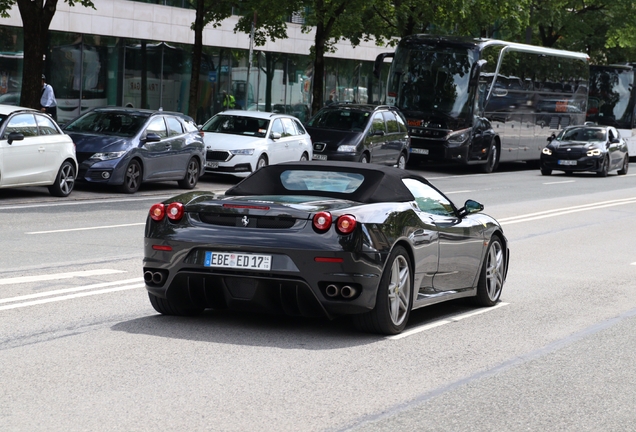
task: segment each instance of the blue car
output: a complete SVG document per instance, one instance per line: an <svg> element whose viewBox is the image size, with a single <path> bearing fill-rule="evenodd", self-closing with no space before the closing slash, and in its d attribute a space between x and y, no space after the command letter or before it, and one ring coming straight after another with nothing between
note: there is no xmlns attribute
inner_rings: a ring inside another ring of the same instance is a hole
<svg viewBox="0 0 636 432"><path fill-rule="evenodd" d="M76 145L76 151L79 167L77 179L89 183L116 185L123 193L135 193L142 183L148 182L176 180L182 189L194 189L205 168L205 148L202 137L193 119L180 113L129 108L109 107L93 109L72 121L64 127L64 131L71 137Z"/></svg>

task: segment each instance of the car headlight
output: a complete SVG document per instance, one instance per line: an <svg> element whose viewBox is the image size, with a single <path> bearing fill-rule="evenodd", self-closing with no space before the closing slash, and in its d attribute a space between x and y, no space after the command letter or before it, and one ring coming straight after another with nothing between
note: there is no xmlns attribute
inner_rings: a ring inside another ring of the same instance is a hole
<svg viewBox="0 0 636 432"><path fill-rule="evenodd" d="M254 149L238 149L236 150L230 150L230 153L234 155L249 155L249 156L253 155L254 151Z"/></svg>
<svg viewBox="0 0 636 432"><path fill-rule="evenodd" d="M354 145L340 145L337 150L339 152L347 152L351 153L352 152L356 152L356 146Z"/></svg>
<svg viewBox="0 0 636 432"><path fill-rule="evenodd" d="M601 150L599 149L592 149L587 151L587 156L600 156L601 154Z"/></svg>
<svg viewBox="0 0 636 432"><path fill-rule="evenodd" d="M542 154L547 155L552 155L552 150L546 147L542 149Z"/></svg>
<svg viewBox="0 0 636 432"><path fill-rule="evenodd" d="M110 152L96 153L91 156L90 159L94 159L102 161L110 160L119 158L124 155L127 151L119 151L117 152Z"/></svg>
<svg viewBox="0 0 636 432"><path fill-rule="evenodd" d="M464 143L468 140L470 132L470 129L465 129L455 132L454 132L448 135L447 140L448 144L456 146L462 145Z"/></svg>

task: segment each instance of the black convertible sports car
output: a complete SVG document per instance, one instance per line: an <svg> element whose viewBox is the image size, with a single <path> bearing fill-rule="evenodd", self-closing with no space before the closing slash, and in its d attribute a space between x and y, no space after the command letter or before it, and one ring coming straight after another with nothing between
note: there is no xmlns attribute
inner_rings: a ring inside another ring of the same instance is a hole
<svg viewBox="0 0 636 432"><path fill-rule="evenodd" d="M171 315L194 315L208 308L275 312L306 316L352 315L354 323L361 330L384 334L397 334L405 328L411 310L451 299L472 296L478 305L491 306L498 302L507 273L509 252L501 226L492 217L479 213L484 206L470 199L459 209L443 194L424 179L398 168L342 162L299 162L265 166L219 196L209 192L189 192L151 206L145 229L144 277L152 306L160 313Z"/></svg>

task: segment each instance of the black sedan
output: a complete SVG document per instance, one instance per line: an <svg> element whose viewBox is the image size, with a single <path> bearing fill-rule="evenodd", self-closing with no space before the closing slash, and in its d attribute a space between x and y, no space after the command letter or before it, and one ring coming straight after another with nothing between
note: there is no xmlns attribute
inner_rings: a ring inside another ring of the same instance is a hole
<svg viewBox="0 0 636 432"><path fill-rule="evenodd" d="M557 135L548 138L549 143L542 151L540 162L542 175L550 175L553 170L564 171L567 175L575 172L588 171L596 172L597 175L605 177L611 171L616 170L619 175L627 174L629 166L629 157L627 144L615 127L591 125L572 126L564 129Z"/></svg>
<svg viewBox="0 0 636 432"><path fill-rule="evenodd" d="M191 118L180 113L124 108L95 108L64 126L64 131L74 140L79 165L78 180L93 183L117 185L123 193L135 193L143 182L176 180L182 189L191 189L195 187L205 168L205 151L203 139L195 123Z"/></svg>
<svg viewBox="0 0 636 432"><path fill-rule="evenodd" d="M397 334L405 328L411 310L451 299L472 297L477 305L494 306L500 298L508 267L508 245L501 227L493 218L481 213L483 205L469 199L461 209L424 179L399 168L340 162L299 162L265 166L219 196L209 192L188 192L152 206L146 223L144 248L143 273L151 304L160 313L170 315L192 315L201 313L205 308L271 312L303 316L326 316L351 315L356 326L361 330L383 334Z"/></svg>

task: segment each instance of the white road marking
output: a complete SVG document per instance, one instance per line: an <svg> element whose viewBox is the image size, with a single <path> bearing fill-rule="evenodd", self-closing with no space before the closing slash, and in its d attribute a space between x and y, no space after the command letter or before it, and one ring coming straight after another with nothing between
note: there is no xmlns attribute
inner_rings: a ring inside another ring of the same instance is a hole
<svg viewBox="0 0 636 432"><path fill-rule="evenodd" d="M560 181L552 182L548 182L542 183L545 185L562 184L569 183L573 183L576 181L574 180L568 180L566 181Z"/></svg>
<svg viewBox="0 0 636 432"><path fill-rule="evenodd" d="M459 191L445 192L446 195L452 194L465 193L469 193L474 192L471 190L463 190Z"/></svg>
<svg viewBox="0 0 636 432"><path fill-rule="evenodd" d="M140 288L146 286L143 282L142 284L138 284L125 286L121 286L112 288L93 291L83 292L75 294L56 297L19 303L4 306L0 306L0 311L20 308L42 304L67 300L84 297L109 293Z"/></svg>
<svg viewBox="0 0 636 432"><path fill-rule="evenodd" d="M123 285L133 283L137 283L143 281L143 278L132 278L134 279L129 279L110 282L99 283L77 287L61 289L25 295L2 299L0 299L0 304L5 303L10 303L38 298L47 297L94 289L109 287L116 285Z"/></svg>
<svg viewBox="0 0 636 432"><path fill-rule="evenodd" d="M55 207L79 205L88 205L92 206L100 204L104 204L124 202L147 201L151 200L159 202L169 198L169 196L152 195L154 196L148 196L135 198L117 199L95 199L80 201L60 202L50 202L38 204L8 205L4 206L0 206L0 210L28 209L46 207Z"/></svg>
<svg viewBox="0 0 636 432"><path fill-rule="evenodd" d="M125 273L127 271L110 269L100 269L94 270L72 272L51 274L36 276L29 276L10 278L0 279L0 285L9 285L23 283L36 282L71 278L78 277L86 277L97 276L121 273Z"/></svg>
<svg viewBox="0 0 636 432"><path fill-rule="evenodd" d="M569 214L577 212L593 210L627 204L632 204L636 203L636 197L630 198L600 202L576 206L550 210L534 213L506 218L501 218L497 220L503 225L507 225L516 223L532 221L547 218Z"/></svg>
<svg viewBox="0 0 636 432"><path fill-rule="evenodd" d="M473 316L492 311L509 304L508 303L501 302L492 307L481 308L477 310L461 314L413 328L396 335L386 337L386 339L397 340L441 326L462 320Z"/></svg>
<svg viewBox="0 0 636 432"><path fill-rule="evenodd" d="M25 234L29 235L42 234L57 233L66 232L81 231L101 229L105 229L125 227L145 225L145 222L141 223L124 224L103 226L99 226L79 228L65 229L44 231L26 232Z"/></svg>

